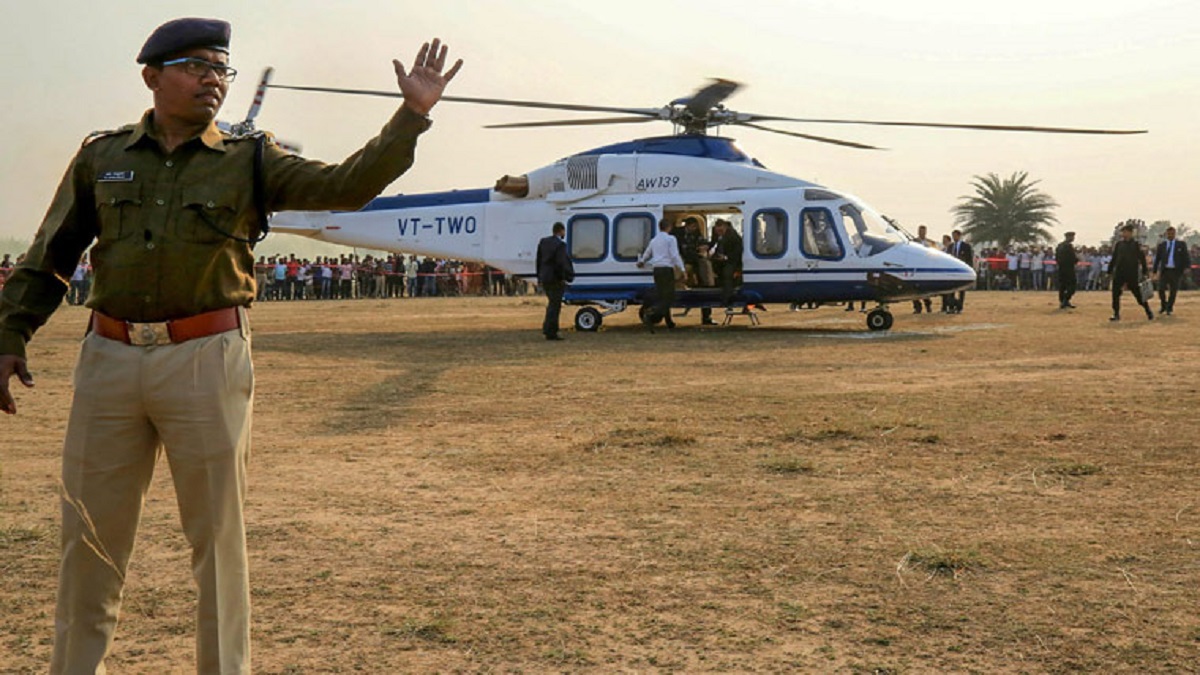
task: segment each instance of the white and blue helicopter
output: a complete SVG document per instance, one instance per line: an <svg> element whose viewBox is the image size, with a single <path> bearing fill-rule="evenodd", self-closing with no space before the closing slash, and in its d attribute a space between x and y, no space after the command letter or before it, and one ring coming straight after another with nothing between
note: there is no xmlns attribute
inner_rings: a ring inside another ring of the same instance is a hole
<svg viewBox="0 0 1200 675"><path fill-rule="evenodd" d="M725 108L722 102L740 86L728 80L715 80L692 95L659 108L629 108L446 96L444 101L613 114L624 116L493 125L489 128L541 127L665 121L674 124L676 134L614 144L582 152L519 176L504 176L491 188L377 198L357 212L283 212L272 216L271 230L349 246L479 262L521 278L536 279L535 249L555 221L565 223L567 244L577 275L563 301L580 306L573 321L578 331L597 331L605 317L639 305L643 321L654 298L652 275L635 264L661 221L699 220L704 236L717 220L729 221L744 239L742 273L732 304L758 321L752 309L767 303L787 303L792 307L863 301L876 303L865 319L870 330L888 330L894 323L887 304L972 288L977 277L971 266L915 240L855 196L769 170L727 138L707 135L711 128L735 125L859 149L879 149L868 145L763 126L759 122L791 122L901 126L1056 133L1119 134L1144 132L1043 127L848 120L817 120L742 113ZM677 293L675 307L727 307L716 287L690 287ZM281 89L398 97L399 93L316 87L269 85Z"/></svg>

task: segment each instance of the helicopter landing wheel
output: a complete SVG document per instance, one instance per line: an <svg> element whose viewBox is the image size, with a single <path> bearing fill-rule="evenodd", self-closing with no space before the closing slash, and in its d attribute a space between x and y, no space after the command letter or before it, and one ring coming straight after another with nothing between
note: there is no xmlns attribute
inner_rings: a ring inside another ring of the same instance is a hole
<svg viewBox="0 0 1200 675"><path fill-rule="evenodd" d="M892 314L885 309L877 308L868 313L866 320L868 328L872 331L884 331L888 330L893 326L894 318Z"/></svg>
<svg viewBox="0 0 1200 675"><path fill-rule="evenodd" d="M642 323L648 326L652 326L657 324L662 320L661 317L655 317L651 321L651 316L654 308L650 305L644 304L639 307L638 316Z"/></svg>
<svg viewBox="0 0 1200 675"><path fill-rule="evenodd" d="M583 307L576 312L574 319L574 323L576 330L583 332L594 332L598 330L602 324L603 319L601 313L593 307Z"/></svg>

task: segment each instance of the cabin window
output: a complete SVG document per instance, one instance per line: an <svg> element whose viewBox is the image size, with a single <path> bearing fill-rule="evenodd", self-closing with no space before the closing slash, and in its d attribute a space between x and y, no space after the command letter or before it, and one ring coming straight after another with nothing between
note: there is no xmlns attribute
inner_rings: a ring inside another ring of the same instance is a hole
<svg viewBox="0 0 1200 675"><path fill-rule="evenodd" d="M810 188L805 190L805 201L833 201L843 199L838 195L829 191L821 189Z"/></svg>
<svg viewBox="0 0 1200 675"><path fill-rule="evenodd" d="M607 254L606 242L608 221L605 217L589 215L575 217L569 221L567 229L567 241L571 258L576 261L591 262L602 260Z"/></svg>
<svg viewBox="0 0 1200 675"><path fill-rule="evenodd" d="M863 257L868 257L886 250L903 240L895 229L882 216L867 208L862 208L852 203L844 203L840 208L842 219L852 247Z"/></svg>
<svg viewBox="0 0 1200 675"><path fill-rule="evenodd" d="M862 222L862 218L858 210L850 204L843 204L839 209L841 213L845 227L846 233L849 239L850 248L855 251L862 249L863 239L862 232L866 231Z"/></svg>
<svg viewBox="0 0 1200 675"><path fill-rule="evenodd" d="M655 219L651 214L627 214L617 217L614 227L615 233L614 256L617 260L628 261L637 260L645 250L654 233Z"/></svg>
<svg viewBox="0 0 1200 675"><path fill-rule="evenodd" d="M753 218L752 245L755 255L760 258L779 258L785 253L787 246L787 218L786 213L780 210L771 209L757 212Z"/></svg>
<svg viewBox="0 0 1200 675"><path fill-rule="evenodd" d="M836 227L832 215L828 210L820 208L804 209L802 216L803 229L802 236L802 252L806 257L830 260L840 260L844 255L842 245L836 231Z"/></svg>

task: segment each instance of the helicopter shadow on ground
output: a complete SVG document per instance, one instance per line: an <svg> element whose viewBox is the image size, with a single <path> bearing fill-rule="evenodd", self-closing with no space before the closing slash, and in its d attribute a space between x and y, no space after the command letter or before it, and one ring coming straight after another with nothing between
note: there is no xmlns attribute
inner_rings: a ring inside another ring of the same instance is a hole
<svg viewBox="0 0 1200 675"><path fill-rule="evenodd" d="M311 332L268 333L254 336L254 349L257 354L291 354L298 357L343 360L352 364L344 372L328 377L331 386L353 386L356 391L325 412L318 426L327 433L340 433L350 429L368 431L384 429L406 421L415 404L446 387L459 385L444 382L446 372L478 364L482 367L532 365L575 354L590 360L604 361L628 356L631 352L663 353L699 358L748 346L763 350L796 348L798 338L813 338L813 346L828 339L857 339L911 342L945 339L948 335L902 332L880 333L786 326L700 328L690 325L671 331L660 328L652 334L642 325L606 327L598 333L570 333L563 342L547 343L538 332L529 329L461 330L438 332Z"/></svg>

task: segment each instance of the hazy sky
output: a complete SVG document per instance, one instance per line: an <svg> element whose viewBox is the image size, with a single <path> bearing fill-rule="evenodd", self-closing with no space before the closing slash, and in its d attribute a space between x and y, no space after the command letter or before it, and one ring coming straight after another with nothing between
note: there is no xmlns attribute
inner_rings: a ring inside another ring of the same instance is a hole
<svg viewBox="0 0 1200 675"><path fill-rule="evenodd" d="M727 103L732 109L780 115L1150 129L1148 136L1099 137L802 125L787 128L886 146L886 153L846 149L744 129L723 129L769 168L856 194L906 225L927 224L936 236L951 229L950 209L976 173L1027 171L1060 203L1058 232L1073 228L1088 245L1108 235L1114 222L1129 217L1200 224L1200 166L1195 121L1200 114L1200 3L1174 0L1014 0L1007 2L855 0L687 0L440 0L436 3L296 0L208 1L63 0L41 3L1 0L0 69L7 94L0 115L0 237L31 237L73 152L89 132L135 121L151 103L133 59L148 34L161 22L181 16L217 16L233 23L232 63L241 70L220 117L231 121L245 116L261 68L274 65L277 83L394 89L390 58L410 62L421 41L439 35L468 63L451 87L454 94L654 108L689 93L712 77L734 78L747 86ZM388 193L490 186L503 173L523 173L578 151L628 138L670 133L667 123L549 130L483 130L481 125L571 115L443 103L434 111L435 127L421 140L417 164ZM304 145L304 155L338 161L379 130L394 104L384 100L272 90L258 125Z"/></svg>

